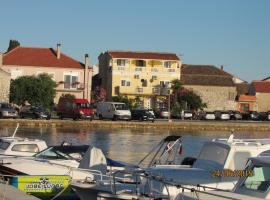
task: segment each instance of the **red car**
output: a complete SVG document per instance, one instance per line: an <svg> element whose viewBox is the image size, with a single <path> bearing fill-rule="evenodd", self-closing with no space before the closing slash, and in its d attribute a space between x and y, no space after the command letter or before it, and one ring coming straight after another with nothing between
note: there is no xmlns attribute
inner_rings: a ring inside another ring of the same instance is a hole
<svg viewBox="0 0 270 200"><path fill-rule="evenodd" d="M57 115L58 115L60 119L67 118L71 118L74 120L82 119L86 119L93 120L94 118L94 111L90 105L87 99L83 99L71 98L60 97L57 107Z"/></svg>

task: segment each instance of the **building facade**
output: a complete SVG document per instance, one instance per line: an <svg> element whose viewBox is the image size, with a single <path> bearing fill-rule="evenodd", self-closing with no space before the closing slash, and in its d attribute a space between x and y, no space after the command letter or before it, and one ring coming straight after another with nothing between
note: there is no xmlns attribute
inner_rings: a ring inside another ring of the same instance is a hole
<svg viewBox="0 0 270 200"><path fill-rule="evenodd" d="M203 102L207 104L207 108L204 109L211 111L218 110L236 110L236 104L235 99L237 94L236 87L233 80L233 76L222 69L218 68L214 66L208 65L193 65L183 64L181 70L181 81L184 87L195 92L196 94L200 96Z"/></svg>
<svg viewBox="0 0 270 200"><path fill-rule="evenodd" d="M11 77L9 73L6 72L1 69L1 65L0 67L0 102L9 102L10 85L10 81Z"/></svg>
<svg viewBox="0 0 270 200"><path fill-rule="evenodd" d="M107 51L99 55L99 75L101 79L101 86L106 90L107 96L107 100L112 100L112 97L117 96L126 96L131 99L140 99L141 107L152 108L160 107L164 101L164 97L168 95L168 91L163 89L169 87L171 81L180 78L180 72L181 62L177 55L173 53L143 52L115 51Z"/></svg>
<svg viewBox="0 0 270 200"><path fill-rule="evenodd" d="M249 95L257 96L256 97L257 109L253 109L259 112L261 112L270 111L270 83L269 79L265 79L261 81L253 81L251 84L249 91Z"/></svg>
<svg viewBox="0 0 270 200"><path fill-rule="evenodd" d="M11 79L15 79L21 76L26 76L37 75L42 73L46 73L50 75L57 85L56 92L56 96L54 100L55 103L58 103L58 100L62 94L72 94L76 96L76 98L87 98L90 102L91 94L92 71L89 65L89 59L87 54L85 54L84 64L62 53L60 49L60 44L58 44L56 50L52 48L45 48L23 47L18 47L6 53L2 57L2 69L7 72L11 74Z"/></svg>

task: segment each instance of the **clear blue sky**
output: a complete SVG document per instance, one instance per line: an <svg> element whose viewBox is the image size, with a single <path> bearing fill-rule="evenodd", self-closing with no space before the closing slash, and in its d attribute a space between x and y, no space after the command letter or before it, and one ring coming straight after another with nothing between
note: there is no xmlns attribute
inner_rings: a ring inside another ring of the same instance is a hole
<svg viewBox="0 0 270 200"><path fill-rule="evenodd" d="M57 43L61 43L63 52L81 61L85 53L89 53L92 65L98 63L98 54L109 49L118 50L164 51L174 52L180 55L184 64L212 64L217 66L224 65L225 70L248 81L261 79L270 75L270 0L264 0L170 0L94 0L77 0L73 1L63 0L48 0L44 1L30 0L9 0L0 2L0 51L6 51L10 39L17 39L24 46L47 47L55 47Z"/></svg>

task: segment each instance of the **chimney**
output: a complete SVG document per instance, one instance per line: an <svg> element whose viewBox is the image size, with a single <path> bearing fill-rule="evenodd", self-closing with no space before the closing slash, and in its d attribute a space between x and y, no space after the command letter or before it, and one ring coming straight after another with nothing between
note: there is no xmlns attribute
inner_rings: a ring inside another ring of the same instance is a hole
<svg viewBox="0 0 270 200"><path fill-rule="evenodd" d="M220 69L223 71L224 68L222 64L220 67Z"/></svg>
<svg viewBox="0 0 270 200"><path fill-rule="evenodd" d="M61 51L60 46L61 48L61 44L58 43L57 46L57 59L60 59Z"/></svg>
<svg viewBox="0 0 270 200"><path fill-rule="evenodd" d="M89 66L89 55L87 54L85 54L85 61L84 65L85 63L85 68L88 68Z"/></svg>

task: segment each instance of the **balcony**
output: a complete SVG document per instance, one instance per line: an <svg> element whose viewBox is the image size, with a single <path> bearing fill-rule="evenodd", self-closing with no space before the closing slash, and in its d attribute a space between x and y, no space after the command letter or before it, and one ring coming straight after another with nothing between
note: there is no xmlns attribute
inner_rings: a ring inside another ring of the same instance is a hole
<svg viewBox="0 0 270 200"><path fill-rule="evenodd" d="M137 87L139 88L135 88L135 93L138 94L143 94L143 88L141 87Z"/></svg>
<svg viewBox="0 0 270 200"><path fill-rule="evenodd" d="M155 95L159 95L164 96L168 95L168 90L167 88L163 88L158 86L154 87L121 87L117 86L119 87L115 87L115 94L120 95L146 95L150 96Z"/></svg>
<svg viewBox="0 0 270 200"><path fill-rule="evenodd" d="M136 72L141 71L142 71L142 67L135 67L135 71L138 71Z"/></svg>

